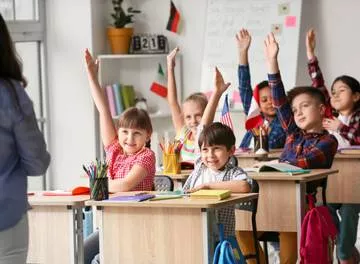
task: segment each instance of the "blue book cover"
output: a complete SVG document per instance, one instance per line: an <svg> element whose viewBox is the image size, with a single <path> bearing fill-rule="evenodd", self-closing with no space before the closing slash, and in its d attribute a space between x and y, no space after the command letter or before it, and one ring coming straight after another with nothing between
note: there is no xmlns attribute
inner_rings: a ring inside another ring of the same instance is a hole
<svg viewBox="0 0 360 264"><path fill-rule="evenodd" d="M113 201L120 202L139 202L147 200L155 197L155 195L153 194L136 194L138 195L120 196L112 197L107 200L108 201L110 201L115 202Z"/></svg>
<svg viewBox="0 0 360 264"><path fill-rule="evenodd" d="M113 90L115 99L116 113L118 115L120 115L124 110L123 101L121 93L121 88L122 88L120 84L118 83L116 83L112 85Z"/></svg>

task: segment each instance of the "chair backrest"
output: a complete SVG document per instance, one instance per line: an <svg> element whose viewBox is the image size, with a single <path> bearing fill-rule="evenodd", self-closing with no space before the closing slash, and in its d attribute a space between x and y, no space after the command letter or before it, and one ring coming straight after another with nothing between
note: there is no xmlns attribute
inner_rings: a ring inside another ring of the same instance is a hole
<svg viewBox="0 0 360 264"><path fill-rule="evenodd" d="M236 157L235 156L231 156L229 159L229 164L230 164L234 167L238 167L238 161Z"/></svg>
<svg viewBox="0 0 360 264"><path fill-rule="evenodd" d="M255 199L250 201L237 204L236 204L235 208L237 209L249 211L255 213L257 212L257 205L258 199ZM259 191L259 186L256 180L252 179L251 188L250 192L253 193L258 193Z"/></svg>
<svg viewBox="0 0 360 264"><path fill-rule="evenodd" d="M154 190L157 191L173 191L174 187L174 185L173 181L169 176L163 175L156 175L154 178Z"/></svg>

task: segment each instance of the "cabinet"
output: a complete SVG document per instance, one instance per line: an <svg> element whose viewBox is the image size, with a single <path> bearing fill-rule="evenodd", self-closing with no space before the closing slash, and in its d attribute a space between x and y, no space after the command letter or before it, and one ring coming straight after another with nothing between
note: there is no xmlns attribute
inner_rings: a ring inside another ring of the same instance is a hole
<svg viewBox="0 0 360 264"><path fill-rule="evenodd" d="M97 59L99 63L99 81L101 86L103 87L108 84L119 83L123 85L133 85L135 90L136 96L146 98L150 117L153 124L154 135L162 134L169 126L169 122L171 125L171 112L166 98L161 97L150 90L151 84L159 79L158 72L159 62L166 76L166 58L167 54L141 54L133 55L128 54L124 55L99 55ZM181 56L177 55L176 62L175 72L177 87L178 100L182 102L182 87ZM103 157L103 148L101 142L98 115L96 111L96 120L95 125L97 149L96 150L97 157ZM157 152L153 143L152 144L155 152Z"/></svg>

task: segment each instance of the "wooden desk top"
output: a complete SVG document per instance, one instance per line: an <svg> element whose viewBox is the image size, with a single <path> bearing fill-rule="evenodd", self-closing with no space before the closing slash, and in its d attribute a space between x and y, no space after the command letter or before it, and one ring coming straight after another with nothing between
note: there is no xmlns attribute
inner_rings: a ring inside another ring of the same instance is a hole
<svg viewBox="0 0 360 264"><path fill-rule="evenodd" d="M256 180L272 180L289 181L293 181L306 182L324 178L330 174L334 174L338 172L338 170L334 169L314 169L309 173L294 175L290 175L286 173L278 172L274 171L264 172L256 173L258 172L248 172L249 177Z"/></svg>
<svg viewBox="0 0 360 264"><path fill-rule="evenodd" d="M37 205L66 206L68 205L73 206L79 206L84 205L86 201L90 199L90 196L88 195L65 196L43 196L40 191L39 193L35 193L35 195L29 195L28 198L29 203L33 206Z"/></svg>
<svg viewBox="0 0 360 264"><path fill-rule="evenodd" d="M233 194L228 198L220 201L211 199L190 199L189 197L185 197L177 199L162 200L156 201L149 201L149 200L141 202L125 202L103 201L99 201L89 200L85 202L85 205L90 206L99 206L132 207L148 207L177 208L214 208L223 207L235 204L252 200L258 197L258 193L248 193L246 194ZM114 196L124 195L129 195L129 193L119 193Z"/></svg>
<svg viewBox="0 0 360 264"><path fill-rule="evenodd" d="M163 175L168 176L174 180L186 180L189 176L193 170L182 170L181 173L177 174L165 174L161 172L156 172L156 175Z"/></svg>
<svg viewBox="0 0 360 264"><path fill-rule="evenodd" d="M259 155L255 154L255 152L251 150L251 151L239 153L234 156L237 158L279 158L281 153L282 153L283 149L271 149L267 155Z"/></svg>
<svg viewBox="0 0 360 264"><path fill-rule="evenodd" d="M360 155L358 154L342 154L338 153L335 155L335 159L360 159Z"/></svg>

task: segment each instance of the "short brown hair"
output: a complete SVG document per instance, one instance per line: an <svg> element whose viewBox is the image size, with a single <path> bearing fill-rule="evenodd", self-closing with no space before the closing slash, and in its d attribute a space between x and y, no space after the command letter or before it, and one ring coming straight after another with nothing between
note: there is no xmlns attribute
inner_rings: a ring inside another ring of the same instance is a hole
<svg viewBox="0 0 360 264"><path fill-rule="evenodd" d="M150 118L148 114L145 110L136 108L137 107L131 107L121 114L118 124L119 128L123 127L124 128L142 129L146 131L147 133L152 134L153 129L152 126Z"/></svg>
<svg viewBox="0 0 360 264"><path fill-rule="evenodd" d="M307 94L312 97L313 97L321 104L325 104L326 102L324 94L318 89L311 86L300 86L292 89L287 93L287 97L290 104L291 106L295 97L302 94Z"/></svg>
<svg viewBox="0 0 360 264"><path fill-rule="evenodd" d="M227 150L229 150L234 146L236 141L235 136L231 128L219 122L215 122L205 127L204 128L199 137L198 143L200 148L200 150L203 145L207 146L220 145L226 146Z"/></svg>
<svg viewBox="0 0 360 264"><path fill-rule="evenodd" d="M184 103L186 102L193 101L199 104L204 111L208 102L208 100L205 94L201 93L202 92L197 92L192 94L185 99Z"/></svg>

